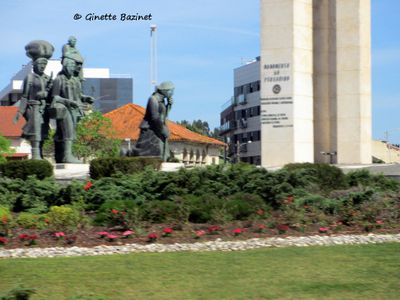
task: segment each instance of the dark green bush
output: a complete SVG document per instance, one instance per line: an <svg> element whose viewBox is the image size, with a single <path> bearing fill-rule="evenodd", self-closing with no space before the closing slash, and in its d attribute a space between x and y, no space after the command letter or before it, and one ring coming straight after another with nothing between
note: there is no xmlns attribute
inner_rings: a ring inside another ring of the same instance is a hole
<svg viewBox="0 0 400 300"><path fill-rule="evenodd" d="M42 179L53 176L53 167L51 163L46 160L22 160L20 161L10 161L0 165L0 171L4 177L15 178L26 180L30 176L35 175L38 179Z"/></svg>
<svg viewBox="0 0 400 300"><path fill-rule="evenodd" d="M233 219L238 220L245 220L257 214L257 212L261 210L266 213L268 213L270 209L265 203L261 197L257 195L253 194L238 193L230 196L226 199L226 208L228 212L232 217Z"/></svg>
<svg viewBox="0 0 400 300"><path fill-rule="evenodd" d="M144 213L144 219L153 223L157 223L172 222L176 221L179 217L177 204L175 202L167 200L156 200L145 203L143 207Z"/></svg>
<svg viewBox="0 0 400 300"><path fill-rule="evenodd" d="M327 193L333 190L345 188L347 185L346 178L342 170L334 166L328 164L320 163L292 163L284 166L284 170L291 172L296 173L296 176L303 177L303 180L307 180L311 183L315 183L322 192Z"/></svg>
<svg viewBox="0 0 400 300"><path fill-rule="evenodd" d="M134 228L138 226L144 219L144 211L143 206L136 203L132 201L126 200L110 200L103 203L99 209L96 214L95 223L99 225L108 226L119 226L122 228Z"/></svg>
<svg viewBox="0 0 400 300"><path fill-rule="evenodd" d="M24 211L28 211L32 213L39 213L46 212L50 204L56 202L59 196L60 186L53 178L47 178L40 180L33 176L31 176L24 180L20 179L0 178L0 205L8 205L14 212Z"/></svg>
<svg viewBox="0 0 400 300"><path fill-rule="evenodd" d="M90 164L90 175L92 179L98 179L102 177L110 177L118 173L127 174L132 174L137 173L143 171L146 167L150 167L154 169L159 169L162 162L160 158L154 157L121 157L119 158L100 158L92 160Z"/></svg>
<svg viewBox="0 0 400 300"><path fill-rule="evenodd" d="M353 171L346 174L346 179L349 185L357 187L358 186L365 186L372 187L378 189L382 191L399 191L400 183L394 179L385 176L381 174L377 175L372 174L366 169L359 170Z"/></svg>

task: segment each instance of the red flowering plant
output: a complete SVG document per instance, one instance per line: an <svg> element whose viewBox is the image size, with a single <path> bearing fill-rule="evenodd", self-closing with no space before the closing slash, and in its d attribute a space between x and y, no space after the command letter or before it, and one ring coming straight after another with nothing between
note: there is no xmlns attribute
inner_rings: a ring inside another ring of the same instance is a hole
<svg viewBox="0 0 400 300"><path fill-rule="evenodd" d="M171 236L174 230L172 228L168 227L167 227L163 229L163 237L167 237Z"/></svg>
<svg viewBox="0 0 400 300"><path fill-rule="evenodd" d="M233 230L232 229L232 234L233 232L234 236L238 236L242 234L244 231L245 230L241 228L237 228Z"/></svg>
<svg viewBox="0 0 400 300"><path fill-rule="evenodd" d="M283 234L287 232L289 230L289 226L285 224L280 224L276 227L277 229L279 234Z"/></svg>
<svg viewBox="0 0 400 300"><path fill-rule="evenodd" d="M384 225L384 221L380 219L379 219L375 221L376 228L378 228L378 229L383 227Z"/></svg>
<svg viewBox="0 0 400 300"><path fill-rule="evenodd" d="M222 230L222 228L221 227L217 225L213 225L213 226L208 227L208 234L215 235L219 234Z"/></svg>
<svg viewBox="0 0 400 300"><path fill-rule="evenodd" d="M328 227L320 227L319 229L319 233L323 233L324 234L328 233L329 229Z"/></svg>
<svg viewBox="0 0 400 300"><path fill-rule="evenodd" d="M102 232L97 232L97 235L99 235L99 238L105 238L109 233L105 231L100 231Z"/></svg>
<svg viewBox="0 0 400 300"><path fill-rule="evenodd" d="M193 237L194 239L198 239L206 234L206 231L202 230L198 230L194 232L194 236Z"/></svg>
<svg viewBox="0 0 400 300"><path fill-rule="evenodd" d="M116 209L111 209L109 216L109 222L111 226L116 226L121 227L124 229L129 229L128 227L128 223L126 213L125 211L120 211Z"/></svg>
<svg viewBox="0 0 400 300"><path fill-rule="evenodd" d="M88 181L84 187L84 190L87 191L93 186L92 182Z"/></svg>
<svg viewBox="0 0 400 300"><path fill-rule="evenodd" d="M106 238L109 242L113 242L114 241L119 238L118 237L117 235L109 234L106 236Z"/></svg>
<svg viewBox="0 0 400 300"><path fill-rule="evenodd" d="M56 232L52 235L58 240L60 240L64 239L65 235L65 233L63 232Z"/></svg>
<svg viewBox="0 0 400 300"><path fill-rule="evenodd" d="M7 244L8 242L8 240L4 237L0 236L0 246L3 246Z"/></svg>
<svg viewBox="0 0 400 300"><path fill-rule="evenodd" d="M127 230L123 232L122 235L123 238L128 238L132 236L134 233L135 235L135 232L131 230Z"/></svg>
<svg viewBox="0 0 400 300"><path fill-rule="evenodd" d="M147 235L148 241L149 242L155 242L157 240L158 236L157 234L153 232L154 233L150 233Z"/></svg>
<svg viewBox="0 0 400 300"><path fill-rule="evenodd" d="M26 234L21 234L17 237L19 237L20 241L26 243L26 245L31 246L31 245L35 245L38 238L39 237L35 234L30 234L32 235Z"/></svg>

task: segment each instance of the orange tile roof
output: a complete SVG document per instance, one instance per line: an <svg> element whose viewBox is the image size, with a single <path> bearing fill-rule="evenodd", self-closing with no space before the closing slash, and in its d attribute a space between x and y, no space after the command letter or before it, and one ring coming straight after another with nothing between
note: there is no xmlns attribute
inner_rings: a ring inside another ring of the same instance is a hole
<svg viewBox="0 0 400 300"><path fill-rule="evenodd" d="M128 138L132 140L137 140L139 137L140 131L139 127L143 119L145 112L144 108L136 104L130 103L105 114L104 116L112 120L113 127L116 132L119 139L123 139ZM170 131L169 141L183 141L223 146L227 145L226 144L216 139L205 136L191 131L186 128L171 121L167 121L167 125Z"/></svg>
<svg viewBox="0 0 400 300"><path fill-rule="evenodd" d="M18 107L12 106L0 106L0 135L1 135L5 137L20 137L22 133L22 128L25 124L25 120L22 116L16 124L14 124L13 119L18 111Z"/></svg>

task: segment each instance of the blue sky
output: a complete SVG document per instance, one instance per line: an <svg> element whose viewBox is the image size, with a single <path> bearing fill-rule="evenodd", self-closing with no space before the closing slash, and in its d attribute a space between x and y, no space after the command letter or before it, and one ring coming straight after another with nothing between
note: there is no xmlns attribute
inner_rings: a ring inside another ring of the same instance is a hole
<svg viewBox="0 0 400 300"><path fill-rule="evenodd" d="M212 127L218 126L221 105L231 97L233 92L233 69L241 65L242 61L249 60L259 55L259 0L194 0L190 1L178 0L115 0L111 1L97 0L59 0L55 1L41 0L32 1L24 0L2 0L0 4L0 28L2 43L0 50L0 89L7 85L12 75L29 60L25 55L24 47L30 40L37 39L49 40L55 47L54 59L60 57L62 46L72 34L78 38L77 47L85 58L85 67L109 67L112 74L131 74L134 80L134 97L133 102L144 106L150 93L150 24L158 24L158 81L171 80L176 84L175 103L170 118L176 121L184 119L190 120L197 119L207 120ZM400 106L400 19L398 15L400 8L400 0L372 0L373 108L373 138L383 138L384 131L400 128L398 113ZM152 14L152 21L74 21L73 16L78 13L84 16L89 13L100 15L110 13L118 16L122 13L131 14ZM400 143L400 130L392 130L389 137L392 142Z"/></svg>

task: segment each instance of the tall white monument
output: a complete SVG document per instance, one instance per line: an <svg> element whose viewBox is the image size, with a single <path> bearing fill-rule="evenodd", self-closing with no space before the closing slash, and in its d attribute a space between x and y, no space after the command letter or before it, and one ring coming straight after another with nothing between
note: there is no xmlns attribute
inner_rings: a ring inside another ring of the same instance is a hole
<svg viewBox="0 0 400 300"><path fill-rule="evenodd" d="M261 0L261 102L262 166L279 166L293 162L333 162L341 164L362 164L371 163L371 111L370 0Z"/></svg>

